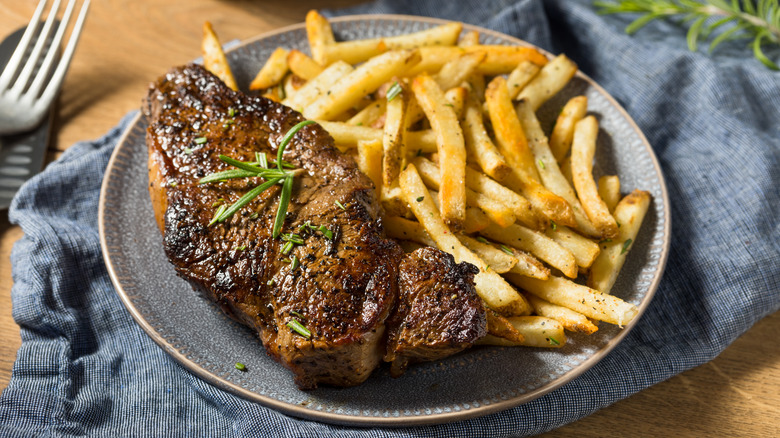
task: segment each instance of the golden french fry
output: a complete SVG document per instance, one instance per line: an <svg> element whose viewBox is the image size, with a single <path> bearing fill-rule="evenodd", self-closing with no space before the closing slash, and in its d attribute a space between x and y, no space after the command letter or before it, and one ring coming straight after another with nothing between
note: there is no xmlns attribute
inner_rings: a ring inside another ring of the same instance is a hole
<svg viewBox="0 0 780 438"><path fill-rule="evenodd" d="M620 181L618 175L604 175L599 178L598 187L598 193L599 195L606 205L610 213L613 213L620 199Z"/></svg>
<svg viewBox="0 0 780 438"><path fill-rule="evenodd" d="M550 269L546 267L536 258L524 251L519 250L515 248L509 248L518 262L515 266L510 269L510 272L534 278L545 280L550 277Z"/></svg>
<svg viewBox="0 0 780 438"><path fill-rule="evenodd" d="M383 161L383 185L387 186L391 186L397 178L401 170L406 165L406 155L405 134L407 129L406 120L406 111L409 99L409 91L404 89L404 85L396 81L393 86L401 90L392 100L388 99L386 106L387 110L383 133L383 148L384 152Z"/></svg>
<svg viewBox="0 0 780 438"><path fill-rule="evenodd" d="M381 186L380 200L386 215L410 217L410 212L405 198L396 180L392 186Z"/></svg>
<svg viewBox="0 0 780 438"><path fill-rule="evenodd" d="M563 174L553 156L544 133L534 111L526 101L520 100L516 106L516 112L522 128L529 140L528 145L536 160L535 164L542 182L547 189L566 200L572 210L578 229L585 234L595 237L600 236L600 232L589 219L578 199L576 193Z"/></svg>
<svg viewBox="0 0 780 438"><path fill-rule="evenodd" d="M630 322L638 313L638 309L633 305L618 298L575 283L565 278L552 276L547 280L539 280L513 274L505 274L506 278L514 284L527 291L549 302L563 306L585 315L586 317L622 326Z"/></svg>
<svg viewBox="0 0 780 438"><path fill-rule="evenodd" d="M387 236L396 239L407 240L419 243L428 246L436 247L436 243L421 224L401 217L394 216L384 217L383 223Z"/></svg>
<svg viewBox="0 0 780 438"><path fill-rule="evenodd" d="M478 45L479 41L480 35L478 31L468 31L460 38L457 45L460 47L466 47Z"/></svg>
<svg viewBox="0 0 780 438"><path fill-rule="evenodd" d="M287 62L288 52L285 48L278 47L269 57L265 64L257 74L249 86L250 90L256 90L268 88L279 84L289 70Z"/></svg>
<svg viewBox="0 0 780 438"><path fill-rule="evenodd" d="M587 110L587 98L584 96L576 96L568 101L563 108L557 119L550 136L549 143L550 148L554 157L558 163L562 163L563 159L568 155L573 138L575 124L580 120L585 117Z"/></svg>
<svg viewBox="0 0 780 438"><path fill-rule="evenodd" d="M203 27L202 51L205 68L218 77L230 88L238 91L238 87L218 38L212 27L211 22L205 21Z"/></svg>
<svg viewBox="0 0 780 438"><path fill-rule="evenodd" d="M356 147L359 140L382 140L383 133L382 129L378 129L365 126L355 126L340 122L331 122L317 119L317 123L321 125L333 137L336 144L348 149ZM436 135L435 131L430 130L422 131L409 131L405 134L407 149L410 155L416 155L426 153L437 152Z"/></svg>
<svg viewBox="0 0 780 438"><path fill-rule="evenodd" d="M617 237L611 241L600 243L602 252L591 267L588 279L588 286L605 293L609 293L624 263L629 250L637 236L649 206L650 200L650 193L645 191L635 190L621 200L615 209L615 219L621 224Z"/></svg>
<svg viewBox="0 0 780 438"><path fill-rule="evenodd" d="M486 263L465 247L450 230L445 224L436 207L431 194L425 186L414 165L410 163L399 177L399 184L411 210L436 243L438 248L453 255L457 262L468 262L474 264L480 271L475 277L476 291L489 307L503 314L530 314L530 305L498 274L488 269Z"/></svg>
<svg viewBox="0 0 780 438"><path fill-rule="evenodd" d="M365 107L353 117L349 119L346 123L350 125L371 127L375 121L376 121L385 114L387 106L387 98L379 98Z"/></svg>
<svg viewBox="0 0 780 438"><path fill-rule="evenodd" d="M476 69L485 58L487 54L478 52L466 53L446 63L442 67L434 77L436 81L443 90L448 90L459 85L467 79Z"/></svg>
<svg viewBox="0 0 780 438"><path fill-rule="evenodd" d="M513 190L522 194L529 202L535 211L549 220L561 225L572 226L577 225L573 212L569 204L561 197L551 192L538 182L518 169L512 168L512 171L507 175L499 180L500 183Z"/></svg>
<svg viewBox="0 0 780 438"><path fill-rule="evenodd" d="M371 179L379 193L381 193L382 181L382 171L383 145L381 140L362 140L357 142L357 162L359 169Z"/></svg>
<svg viewBox="0 0 780 438"><path fill-rule="evenodd" d="M458 120L462 117L464 108L464 104L466 99L468 95L468 90L464 87L455 87L448 90L444 95L445 101L446 101L445 106L448 106L452 108L455 115Z"/></svg>
<svg viewBox="0 0 780 438"><path fill-rule="evenodd" d="M466 197L467 205L480 209L494 222L503 227L509 226L515 222L516 218L512 209L502 202L476 192L466 187ZM413 161L425 183L430 189L439 190L441 183L441 171L439 167L429 160L423 157L417 157Z"/></svg>
<svg viewBox="0 0 780 438"><path fill-rule="evenodd" d="M570 278L577 278L578 272L575 257L570 251L564 248L552 239L541 233L529 229L516 224L508 227L504 228L492 224L479 232L483 235L491 239L505 244L510 247L514 247L530 253L557 269Z"/></svg>
<svg viewBox="0 0 780 438"><path fill-rule="evenodd" d="M518 263L518 260L507 252L497 248L490 244L485 240L481 241L461 234L457 236L461 243L486 262L490 269L500 274L508 272Z"/></svg>
<svg viewBox="0 0 780 438"><path fill-rule="evenodd" d="M547 348L559 348L564 346L567 341L563 325L554 319L541 316L519 316L506 318L524 338L523 342L513 342L507 339L488 334L477 342L478 345L509 346L523 346Z"/></svg>
<svg viewBox="0 0 780 438"><path fill-rule="evenodd" d="M391 51L375 57L358 66L355 70L340 79L323 95L306 107L303 112L304 116L310 119L331 119L341 114L359 102L363 97L377 89L381 85L395 76L402 74L405 70L419 62L420 57L418 51L399 50L401 51Z"/></svg>
<svg viewBox="0 0 780 438"><path fill-rule="evenodd" d="M307 14L305 24L311 53L315 61L322 65L328 65L324 62L325 58L325 47L329 46L335 43L335 39L330 24L325 17L324 17L315 10L310 10Z"/></svg>
<svg viewBox="0 0 780 438"><path fill-rule="evenodd" d="M467 166L466 171L466 186L475 191L505 204L514 212L517 221L530 228L537 230L543 230L547 225L534 211L530 203L527 199L483 174Z"/></svg>
<svg viewBox="0 0 780 438"><path fill-rule="evenodd" d="M560 167L561 172L566 179L572 187L574 186L571 167L571 156L567 155L561 162Z"/></svg>
<svg viewBox="0 0 780 438"><path fill-rule="evenodd" d="M528 47L496 45L478 45L465 47L445 47L441 46L429 47L419 47L423 59L418 65L408 71L406 75L413 76L425 72L432 74L438 71L449 61L465 53L485 53L485 58L475 70L479 73L485 75L492 76L510 73L520 63L527 60L541 66L547 64L547 58L536 49Z"/></svg>
<svg viewBox="0 0 780 438"><path fill-rule="evenodd" d="M554 319L562 324L565 330L584 333L589 335L594 333L598 330L597 326L582 314L565 307L554 304L544 300L532 294L527 294L525 297L533 307L536 314L542 316Z"/></svg>
<svg viewBox="0 0 780 438"><path fill-rule="evenodd" d="M618 233L618 227L607 206L599 196L592 173L593 162L598 132L598 123L594 116L589 116L576 123L572 146L571 163L572 175L575 187L583 208L603 238L615 238Z"/></svg>
<svg viewBox="0 0 780 438"><path fill-rule="evenodd" d="M482 230L492 223L490 219L481 209L472 207L467 205L466 210L466 215L462 231L465 233L475 233ZM431 191L431 195L434 196L433 200L437 208L440 210L441 208L439 193L435 191Z"/></svg>
<svg viewBox="0 0 780 438"><path fill-rule="evenodd" d="M579 234L566 227L560 226L556 226L547 229L545 234L554 240L563 247L570 251L574 255L576 263L579 267L586 268L590 267L600 252L598 243Z"/></svg>
<svg viewBox="0 0 780 438"><path fill-rule="evenodd" d="M469 96L466 102L464 118L462 125L466 149L469 155L474 158L484 172L496 179L500 179L506 176L511 170L490 138L484 126L482 112L479 105L473 96Z"/></svg>
<svg viewBox="0 0 780 438"><path fill-rule="evenodd" d="M530 104L532 109L535 111L545 102L563 88L571 79L576 74L577 68L576 64L564 55L559 55L544 66L536 76L521 91L517 96L517 100L526 100Z"/></svg>
<svg viewBox="0 0 780 438"><path fill-rule="evenodd" d="M539 66L530 61L523 61L510 73L506 80L510 98L514 99L527 84L541 71Z"/></svg>
<svg viewBox="0 0 780 438"><path fill-rule="evenodd" d="M319 75L324 71L324 67L302 52L295 50L291 50L287 57L287 63L290 69L295 75L308 81L313 79Z"/></svg>
<svg viewBox="0 0 780 438"><path fill-rule="evenodd" d="M536 167L533 153L530 148L520 122L511 101L505 78L498 76L488 84L485 95L489 118L492 124L497 146L503 156L511 167L521 171L529 177L540 182L539 174Z"/></svg>
<svg viewBox="0 0 780 438"><path fill-rule="evenodd" d="M323 64L328 64L337 60L342 60L352 64L363 62L388 50L414 49L426 46L451 46L455 44L462 28L462 23L453 22L418 32L391 37L358 40L339 42L324 47L324 59Z"/></svg>
<svg viewBox="0 0 780 438"><path fill-rule="evenodd" d="M445 223L458 229L462 228L465 218L466 196L465 180L466 154L462 131L456 115L453 109L445 104L444 95L436 82L427 73L414 78L412 82L412 89L420 106L424 111L436 136L436 140L440 163L441 184L439 192L442 216Z"/></svg>
<svg viewBox="0 0 780 438"><path fill-rule="evenodd" d="M327 68L319 75L305 84L292 96L288 97L282 101L283 104L300 112L306 107L316 100L342 78L353 71L353 67L348 64L342 62L338 62L331 65Z"/></svg>

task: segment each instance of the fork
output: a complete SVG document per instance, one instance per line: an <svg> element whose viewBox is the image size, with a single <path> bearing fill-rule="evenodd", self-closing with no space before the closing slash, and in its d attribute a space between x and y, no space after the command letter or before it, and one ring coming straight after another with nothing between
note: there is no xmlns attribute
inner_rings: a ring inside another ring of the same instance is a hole
<svg viewBox="0 0 780 438"><path fill-rule="evenodd" d="M61 0L55 0L39 34L40 19L49 0L40 0L32 18L0 78L0 135L17 133L29 130L38 125L46 115L49 108L61 85L68 68L81 32L91 0L85 0L78 15L69 40L55 69L51 72L61 42L71 17L77 0L69 0L60 23L55 26L57 14L60 8ZM37 33L37 39L27 58L24 57ZM54 27L57 33L50 39ZM48 40L50 44L46 47Z"/></svg>

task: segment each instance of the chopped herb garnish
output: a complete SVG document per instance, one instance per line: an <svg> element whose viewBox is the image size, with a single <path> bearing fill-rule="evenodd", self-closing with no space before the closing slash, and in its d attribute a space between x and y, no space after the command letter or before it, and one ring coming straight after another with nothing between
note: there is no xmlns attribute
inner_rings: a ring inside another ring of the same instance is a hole
<svg viewBox="0 0 780 438"><path fill-rule="evenodd" d="M291 265L290 270L293 271L297 269L300 265L299 259L297 258L294 254L291 260Z"/></svg>
<svg viewBox="0 0 780 438"><path fill-rule="evenodd" d="M363 126L363 122L360 122L355 125L357 126Z"/></svg>
<svg viewBox="0 0 780 438"><path fill-rule="evenodd" d="M232 118L233 117L236 115L236 111L235 108L231 107L228 110L228 116Z"/></svg>
<svg viewBox="0 0 780 438"><path fill-rule="evenodd" d="M598 242L601 244L602 243L607 243L612 242L612 239L606 238L608 239L604 239Z"/></svg>
<svg viewBox="0 0 780 438"><path fill-rule="evenodd" d="M209 226L210 226L219 221L220 218L226 209L226 205L222 204L221 204L215 213L214 217L212 219L209 224Z"/></svg>
<svg viewBox="0 0 780 438"><path fill-rule="evenodd" d="M504 245L500 245L501 250L506 253L510 255L514 255L514 253L508 247Z"/></svg>
<svg viewBox="0 0 780 438"><path fill-rule="evenodd" d="M184 148L184 152L187 156L188 155L192 154L192 149L188 147L186 147Z"/></svg>
<svg viewBox="0 0 780 438"><path fill-rule="evenodd" d="M289 234L283 234L282 236L282 240L292 243L300 245L303 245L304 243L303 239L300 235L292 233L287 233Z"/></svg>
<svg viewBox="0 0 780 438"><path fill-rule="evenodd" d="M272 279L267 282L268 287L269 286L273 286L275 284L275 280L273 279Z"/></svg>
<svg viewBox="0 0 780 438"><path fill-rule="evenodd" d="M422 202L424 200L424 196L419 196L421 197L417 197L416 200L418 202Z"/></svg>
<svg viewBox="0 0 780 438"><path fill-rule="evenodd" d="M237 248L239 251L243 251L246 250L247 246L246 248L246 245L243 245Z"/></svg>
<svg viewBox="0 0 780 438"><path fill-rule="evenodd" d="M551 219L550 223L551 221L551 228L553 231L557 230L557 224L553 221Z"/></svg>
<svg viewBox="0 0 780 438"><path fill-rule="evenodd" d="M298 312L293 310L294 311L290 311L290 314L295 316L301 319L301 320L305 320L306 319L303 315Z"/></svg>
<svg viewBox="0 0 780 438"><path fill-rule="evenodd" d="M285 243L282 248L281 253L285 255L289 254L291 250L292 250L294 245L293 242L289 242L289 241Z"/></svg>
<svg viewBox="0 0 780 438"><path fill-rule="evenodd" d="M479 236L475 239L478 241L485 244L488 244L488 240L481 236Z"/></svg>
<svg viewBox="0 0 780 438"><path fill-rule="evenodd" d="M242 363L238 362L235 364L235 368L240 371L246 371L246 366Z"/></svg>
<svg viewBox="0 0 780 438"><path fill-rule="evenodd" d="M632 242L632 239L627 239L624 243L620 254L622 255L622 254L626 253L628 249Z"/></svg>
<svg viewBox="0 0 780 438"><path fill-rule="evenodd" d="M551 337L548 338L548 339L551 344L556 345L560 345L560 342L555 339Z"/></svg>
<svg viewBox="0 0 780 438"><path fill-rule="evenodd" d="M291 329L300 335L307 339L311 339L311 333L305 326L295 319L291 319L286 325Z"/></svg>
<svg viewBox="0 0 780 438"><path fill-rule="evenodd" d="M256 219L260 216L259 215L256 211L255 213L253 213L248 217L252 220Z"/></svg>
<svg viewBox="0 0 780 438"><path fill-rule="evenodd" d="M389 102L391 101L399 95L403 90L402 88L397 81L388 89L387 94L387 101Z"/></svg>
<svg viewBox="0 0 780 438"><path fill-rule="evenodd" d="M346 211L346 208L340 201L336 200L335 202L338 207L345 211Z"/></svg>
<svg viewBox="0 0 780 438"><path fill-rule="evenodd" d="M538 161L540 166L542 169L546 169L546 167L544 163L540 158Z"/></svg>
<svg viewBox="0 0 780 438"><path fill-rule="evenodd" d="M222 181L235 178L258 177L267 180L248 192L228 208L221 208L212 220L209 225L224 221L250 202L264 191L282 181L281 195L273 228L273 237L277 238L280 233L292 194L293 178L300 171L288 171L283 168L292 166L282 160L284 150L296 133L306 126L316 122L308 120L299 123L289 130L282 139L278 147L276 169L269 168L266 157L264 153L255 155L257 163L244 162L222 155L218 156L222 161L237 168L211 174L200 180L200 184ZM205 137L195 138L196 143L200 144L206 141Z"/></svg>
<svg viewBox="0 0 780 438"><path fill-rule="evenodd" d="M322 232L326 239L331 240L333 239L333 232L329 229L323 225L322 224L319 228L319 231Z"/></svg>
<svg viewBox="0 0 780 438"><path fill-rule="evenodd" d="M445 103L444 106L448 106L449 107L454 108L454 105L450 103Z"/></svg>

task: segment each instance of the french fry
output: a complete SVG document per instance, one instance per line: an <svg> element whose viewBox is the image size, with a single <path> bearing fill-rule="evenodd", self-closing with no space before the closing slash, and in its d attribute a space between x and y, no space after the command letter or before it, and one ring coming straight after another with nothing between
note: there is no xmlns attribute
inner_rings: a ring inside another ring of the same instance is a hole
<svg viewBox="0 0 780 438"><path fill-rule="evenodd" d="M570 251L564 248L552 239L543 234L515 224L505 228L502 228L496 225L491 225L480 231L480 234L498 242L504 243L510 247L514 247L530 253L562 272L566 276L572 278L577 278L578 272L575 257Z"/></svg>
<svg viewBox="0 0 780 438"><path fill-rule="evenodd" d="M600 233L588 217L578 199L576 193L563 174L553 156L544 133L534 111L526 101L520 100L516 106L516 112L522 128L529 140L528 145L536 160L535 165L545 187L553 193L565 199L571 208L578 228L583 233L593 237L599 237Z"/></svg>
<svg viewBox="0 0 780 438"><path fill-rule="evenodd" d="M547 348L559 348L564 346L567 341L563 325L557 321L553 319L541 316L519 316L506 318L524 338L524 342L513 342L507 339L488 334L477 342L478 345L509 346L523 346Z"/></svg>
<svg viewBox="0 0 780 438"><path fill-rule="evenodd" d="M563 88L571 79L576 74L577 68L576 64L564 55L559 55L544 66L536 76L521 91L517 96L517 100L525 100L530 104L532 109L535 111L545 102Z"/></svg>
<svg viewBox="0 0 780 438"><path fill-rule="evenodd" d="M522 343L526 340L523 336L507 319L491 309L487 309L486 316L487 314L487 324L488 334L496 337L505 339L514 343Z"/></svg>
<svg viewBox="0 0 780 438"><path fill-rule="evenodd" d="M486 262L490 269L500 274L509 272L519 261L513 256L489 244L486 240L482 241L460 234L458 238L464 246L477 255L481 259Z"/></svg>
<svg viewBox="0 0 780 438"><path fill-rule="evenodd" d="M621 224L617 238L601 243L601 253L591 267L587 286L605 293L609 293L616 280L642 224L650 203L650 193L645 191L635 190L620 201L615 209L615 219Z"/></svg>
<svg viewBox="0 0 780 438"><path fill-rule="evenodd" d="M582 314L565 307L554 304L544 300L532 294L527 294L525 297L533 307L536 314L542 316L554 319L562 324L565 330L584 333L589 335L594 333L598 330L597 326Z"/></svg>
<svg viewBox="0 0 780 438"><path fill-rule="evenodd" d="M419 62L420 57L417 51L400 50L388 52L370 59L339 80L323 95L306 107L303 112L304 116L310 119L330 119L339 115L360 101L363 97L377 89L381 85L393 77L402 74L405 70Z"/></svg>
<svg viewBox="0 0 780 438"><path fill-rule="evenodd" d="M538 279L545 280L549 278L550 274L550 269L546 267L537 259L531 255L523 251L521 251L515 248L509 248L513 254L513 255L518 261L518 263L510 269L510 272Z"/></svg>
<svg viewBox="0 0 780 438"><path fill-rule="evenodd" d="M509 281L523 289L547 301L573 310L593 319L621 326L630 322L638 313L638 309L633 305L615 297L576 283L564 278L552 276L547 280L539 280L513 274L504 274Z"/></svg>
<svg viewBox="0 0 780 438"><path fill-rule="evenodd" d="M464 118L462 126L466 148L469 155L475 158L480 167L486 173L494 178L499 179L503 178L512 171L511 170L490 138L484 126L482 112L479 105L473 96L468 97L466 103Z"/></svg>
<svg viewBox="0 0 780 438"><path fill-rule="evenodd" d="M408 71L406 75L413 76L425 72L432 74L438 71L449 61L465 53L485 53L485 58L475 70L479 73L485 75L492 76L510 73L515 68L522 62L528 60L543 67L547 62L547 58L536 49L528 47L496 45L478 45L466 47L453 47L435 46L419 48L422 58L420 63Z"/></svg>
<svg viewBox="0 0 780 438"><path fill-rule="evenodd" d="M540 67L536 64L530 61L523 61L510 73L506 80L510 98L515 99L520 92L540 71Z"/></svg>
<svg viewBox="0 0 780 438"><path fill-rule="evenodd" d="M291 50L287 57L287 63L290 70L296 75L308 81L313 79L319 75L324 71L324 67L302 52L295 50Z"/></svg>
<svg viewBox="0 0 780 438"><path fill-rule="evenodd" d="M442 67L434 77L436 81L443 90L448 90L459 85L467 79L476 69L485 58L487 54L478 52L466 53L446 63Z"/></svg>
<svg viewBox="0 0 780 438"><path fill-rule="evenodd" d="M542 230L546 227L546 223L542 221L532 208L530 203L527 199L483 174L467 166L466 171L466 187L500 202L511 208L515 215L517 221L530 228L537 230Z"/></svg>
<svg viewBox="0 0 780 438"><path fill-rule="evenodd" d="M470 95L479 102L484 102L485 98L485 91L486 87L484 75L478 73L474 73L466 79L466 83L469 87Z"/></svg>
<svg viewBox="0 0 780 438"><path fill-rule="evenodd" d="M478 45L479 41L480 35L478 31L468 31L460 38L457 45L460 47L466 47Z"/></svg>
<svg viewBox="0 0 780 438"><path fill-rule="evenodd" d="M480 231L489 226L492 222L489 218L481 209L472 207L467 205L466 210L466 215L462 231L465 233L475 233ZM431 195L434 197L433 201L438 209L441 209L439 194L435 191L431 191Z"/></svg>
<svg viewBox="0 0 780 438"><path fill-rule="evenodd" d="M485 93L486 102L488 109L488 114L493 127L494 134L498 148L510 167L521 171L530 178L536 181L541 181L536 167L533 153L530 148L518 117L512 105L505 78L498 76L489 83Z"/></svg>
<svg viewBox="0 0 780 438"><path fill-rule="evenodd" d="M455 44L462 28L462 23L453 22L418 32L391 37L358 40L339 42L324 47L324 59L323 64L328 64L337 60L342 60L351 64L363 62L388 50L413 49L428 46L451 46Z"/></svg>
<svg viewBox="0 0 780 438"><path fill-rule="evenodd" d="M475 277L476 291L489 307L503 314L530 314L530 306L500 275L488 269L486 263L465 247L460 242L445 224L436 207L431 194L425 186L414 165L410 164L401 174L399 178L399 184L410 207L417 219L425 228L436 243L438 248L453 255L457 262L468 262L474 264L480 271Z"/></svg>
<svg viewBox="0 0 780 438"><path fill-rule="evenodd" d="M361 140L382 140L383 130L364 126L355 126L340 122L331 122L317 119L317 123L321 125L333 137L336 144L348 148L353 148L357 146L357 142ZM407 149L411 155L436 152L437 150L436 135L432 130L426 130L422 131L407 131L406 136Z"/></svg>
<svg viewBox="0 0 780 438"><path fill-rule="evenodd" d="M285 48L278 47L269 57L265 64L257 74L249 86L250 90L258 90L268 88L279 84L289 70L287 59L289 53Z"/></svg>
<svg viewBox="0 0 780 438"><path fill-rule="evenodd" d="M465 101L468 95L468 90L464 87L453 87L445 92L444 96L445 100L445 106L448 106L452 108L455 115L458 120L462 117L464 109Z"/></svg>
<svg viewBox="0 0 780 438"><path fill-rule="evenodd" d="M297 90L296 94L287 98L282 101L283 104L296 110L302 113L304 108L316 100L323 94L327 92L335 83L343 77L352 72L354 68L348 64L342 62L338 62L331 65L327 68L319 75L313 79L308 81L304 86Z"/></svg>
<svg viewBox="0 0 780 438"><path fill-rule="evenodd" d="M387 106L387 98L379 98L365 107L353 117L349 119L346 123L350 125L371 127L375 121L385 114Z"/></svg>
<svg viewBox="0 0 780 438"><path fill-rule="evenodd" d="M382 181L382 167L383 145L381 140L362 140L357 142L357 162L359 169L371 179L379 193L381 193Z"/></svg>
<svg viewBox="0 0 780 438"><path fill-rule="evenodd" d="M587 98L584 96L576 96L568 101L563 108L557 119L550 136L549 143L550 148L554 157L558 163L562 163L563 159L567 156L570 150L573 137L575 124L580 120L585 117L587 110Z"/></svg>
<svg viewBox="0 0 780 438"><path fill-rule="evenodd" d="M380 201L385 211L386 215L401 216L410 217L410 212L403 193L397 183L396 181L390 186L381 186Z"/></svg>
<svg viewBox="0 0 780 438"><path fill-rule="evenodd" d="M618 175L604 175L599 178L598 187L598 192L599 196L605 203L610 213L613 213L620 199L620 181Z"/></svg>
<svg viewBox="0 0 780 438"><path fill-rule="evenodd" d="M406 120L406 111L409 99L409 91L404 89L403 83L395 82L394 87L399 87L400 91L392 100L388 100L386 106L387 110L383 133L383 186L392 186L406 163L406 155L405 134L407 129Z"/></svg>
<svg viewBox="0 0 780 438"><path fill-rule="evenodd" d="M568 226L576 226L577 224L572 210L569 204L561 197L551 192L539 183L526 175L522 174L520 170L512 168L512 172L500 180L499 182L511 189L522 194L529 202L535 211L543 216L547 219L558 224Z"/></svg>
<svg viewBox="0 0 780 438"><path fill-rule="evenodd" d="M384 218L383 223L387 236L396 239L407 240L419 243L427 246L436 247L436 243L421 224L401 217L394 216L390 216Z"/></svg>
<svg viewBox="0 0 780 438"><path fill-rule="evenodd" d="M618 233L618 228L614 218L610 214L608 207L599 196L592 173L593 161L596 145L596 140L598 133L598 123L594 116L588 116L576 124L572 147L571 160L572 178L579 198L582 202L582 206L590 219L602 237L611 239L616 237Z"/></svg>
<svg viewBox="0 0 780 438"><path fill-rule="evenodd" d="M598 243L579 234L566 227L560 226L553 228L548 228L545 233L549 237L568 250L574 255L577 266L584 268L589 268L600 253L600 249Z"/></svg>
<svg viewBox="0 0 780 438"><path fill-rule="evenodd" d="M335 43L335 39L330 24L325 17L324 17L315 10L310 10L307 14L305 21L305 25L311 53L315 61L322 65L327 65L325 62L325 47L329 46Z"/></svg>
<svg viewBox="0 0 780 438"><path fill-rule="evenodd" d="M444 103L444 96L438 85L430 76L424 74L414 78L412 82L412 89L419 104L424 111L436 136L440 165L441 183L439 193L443 220L449 225L457 229L461 229L465 218L466 196L465 180L466 154L462 131L456 115L453 109Z"/></svg>
<svg viewBox="0 0 780 438"><path fill-rule="evenodd" d="M218 38L212 27L211 22L205 21L203 27L202 51L205 68L212 73L221 79L227 86L233 90L239 90L236 81L233 75L226 57Z"/></svg>
<svg viewBox="0 0 780 438"><path fill-rule="evenodd" d="M560 170L564 177L569 182L572 187L574 186L571 167L571 156L567 155L562 161L560 165Z"/></svg>

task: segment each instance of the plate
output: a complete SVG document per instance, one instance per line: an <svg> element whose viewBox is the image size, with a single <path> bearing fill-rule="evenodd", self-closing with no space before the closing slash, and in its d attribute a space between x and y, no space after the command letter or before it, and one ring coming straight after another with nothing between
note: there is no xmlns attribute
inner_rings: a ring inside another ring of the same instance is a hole
<svg viewBox="0 0 780 438"><path fill-rule="evenodd" d="M178 278L165 256L147 190L146 120L139 115L120 139L107 168L101 191L99 225L104 259L117 292L135 320L156 343L191 372L221 389L293 416L338 424L400 426L444 423L489 414L529 402L577 377L611 351L639 321L639 316L623 329L604 323L594 336L572 335L565 348L554 350L523 348L477 347L440 361L412 366L401 378L391 378L386 366L380 368L362 385L352 388L322 388L311 391L297 390L290 372L267 356L255 333L229 319L217 306L194 291L184 280ZM624 193L637 188L650 191L654 200L614 290L617 296L639 307L640 314L646 309L659 283L667 257L670 235L669 203L660 167L643 134L618 103L588 77L579 73L560 94L539 110L540 121L549 130L563 102L574 95L587 95L590 112L599 116L601 129L595 174L619 174ZM304 24L298 24L245 42L227 52L238 83L247 85L273 50L279 46L309 52ZM342 17L331 20L337 39L352 39L394 35L417 31L443 24L443 20L406 16L375 15ZM523 41L485 29L465 25L463 30L479 30L484 44L529 45ZM248 372L235 371L235 362L247 364Z"/></svg>

